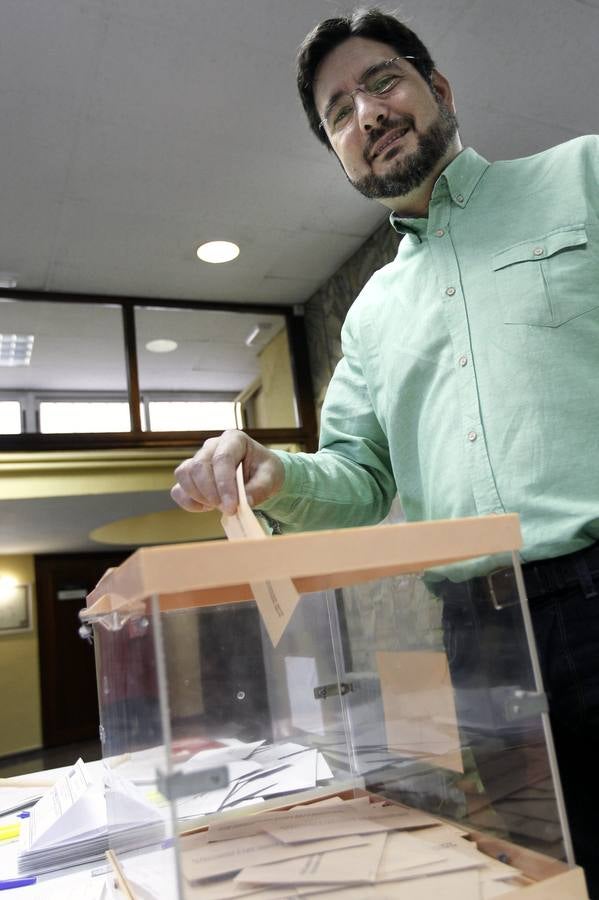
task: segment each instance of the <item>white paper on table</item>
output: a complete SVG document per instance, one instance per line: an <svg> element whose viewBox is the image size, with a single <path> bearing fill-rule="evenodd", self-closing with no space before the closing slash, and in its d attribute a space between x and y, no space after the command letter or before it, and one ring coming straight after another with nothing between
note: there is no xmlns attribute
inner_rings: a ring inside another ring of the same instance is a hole
<svg viewBox="0 0 599 900"><path fill-rule="evenodd" d="M195 754L183 763L180 767L181 771L186 772L213 768L239 760L247 759L264 745L265 741L262 740L254 742L248 743L237 742L223 748L212 748L201 751Z"/></svg>
<svg viewBox="0 0 599 900"><path fill-rule="evenodd" d="M93 877L90 872L84 873L73 873L50 878L39 879L36 885L26 887L28 892L19 892L18 896L19 900L102 900L105 894L106 877ZM9 892L7 900L12 896Z"/></svg>
<svg viewBox="0 0 599 900"><path fill-rule="evenodd" d="M119 860L123 873L133 889L136 899L143 900L177 900L176 856L174 847L168 847L139 854Z"/></svg>
<svg viewBox="0 0 599 900"><path fill-rule="evenodd" d="M33 804L43 797L51 788L49 786L45 788L35 787L22 787L0 783L0 816L15 812Z"/></svg>
<svg viewBox="0 0 599 900"><path fill-rule="evenodd" d="M306 751L312 749L303 745L292 742L286 742L282 744L267 745L257 751L252 755L252 759L259 761L263 765L267 762L272 762L279 760L293 763L293 758ZM333 774L327 762L320 751L317 750L316 781L324 781L333 778Z"/></svg>
<svg viewBox="0 0 599 900"><path fill-rule="evenodd" d="M235 805L239 802L258 798L263 799L267 796L274 793L276 795L281 792L277 788L279 782L277 777L279 773L275 773L254 778L233 785L223 807Z"/></svg>
<svg viewBox="0 0 599 900"><path fill-rule="evenodd" d="M288 758L288 764L266 771L262 774L238 783L232 790L230 799L231 803L252 796L269 796L292 793L316 787L316 750L308 750L303 753Z"/></svg>
<svg viewBox="0 0 599 900"><path fill-rule="evenodd" d="M137 787L108 767L105 768L105 820L108 828L119 828L161 821L162 817L160 813L142 794Z"/></svg>
<svg viewBox="0 0 599 900"><path fill-rule="evenodd" d="M135 784L145 785L155 783L157 779L157 773L164 770L166 766L167 756L166 748L163 744L115 757L105 759L105 763L122 777L126 778Z"/></svg>
<svg viewBox="0 0 599 900"><path fill-rule="evenodd" d="M319 751L317 758L317 767L316 778L318 782L330 780L334 777L333 773L323 755Z"/></svg>
<svg viewBox="0 0 599 900"><path fill-rule="evenodd" d="M276 744L265 744L259 748L252 754L252 758L261 762L262 764L269 763L290 757L310 749L304 745L294 742L285 742Z"/></svg>
<svg viewBox="0 0 599 900"><path fill-rule="evenodd" d="M19 851L48 847L64 841L75 834L97 832L106 821L105 803L101 792L93 786L86 772L84 763L80 758L74 767L59 779L48 793L38 801L32 809L29 817L23 820Z"/></svg>
<svg viewBox="0 0 599 900"><path fill-rule="evenodd" d="M222 807L230 793L231 787L227 787L197 795L186 797L176 801L177 816L180 818L187 818L209 814L218 812Z"/></svg>

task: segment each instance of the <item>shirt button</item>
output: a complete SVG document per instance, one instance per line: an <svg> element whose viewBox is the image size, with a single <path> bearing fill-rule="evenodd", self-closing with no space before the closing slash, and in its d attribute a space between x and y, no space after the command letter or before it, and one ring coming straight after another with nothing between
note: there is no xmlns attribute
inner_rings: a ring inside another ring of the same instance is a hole
<svg viewBox="0 0 599 900"><path fill-rule="evenodd" d="M435 235L438 237L440 237L444 236L445 232L444 229L440 228L435 231Z"/></svg>
<svg viewBox="0 0 599 900"><path fill-rule="evenodd" d="M466 355L463 355L459 357L458 362L460 367L464 367L468 364L468 359Z"/></svg>
<svg viewBox="0 0 599 900"><path fill-rule="evenodd" d="M462 194L458 194L456 197L456 201L461 204L464 200L464 196Z"/></svg>
<svg viewBox="0 0 599 900"><path fill-rule="evenodd" d="M447 287L445 293L449 296L454 296L456 292L456 288L449 286L451 287Z"/></svg>
<svg viewBox="0 0 599 900"><path fill-rule="evenodd" d="M470 431L467 436L469 441L472 442L476 441L477 437L477 433L474 431Z"/></svg>
<svg viewBox="0 0 599 900"><path fill-rule="evenodd" d="M538 246L533 249L533 255L538 257L543 255L544 253L544 248L539 246Z"/></svg>

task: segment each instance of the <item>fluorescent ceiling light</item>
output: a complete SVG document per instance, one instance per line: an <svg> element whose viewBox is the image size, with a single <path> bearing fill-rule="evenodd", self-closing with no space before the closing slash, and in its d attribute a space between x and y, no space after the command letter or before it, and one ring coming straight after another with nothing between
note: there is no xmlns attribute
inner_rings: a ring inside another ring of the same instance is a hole
<svg viewBox="0 0 599 900"><path fill-rule="evenodd" d="M271 330L273 326L271 321L260 321L252 329L245 339L246 346L250 347L263 332Z"/></svg>
<svg viewBox="0 0 599 900"><path fill-rule="evenodd" d="M197 255L201 260L212 263L222 263L234 260L239 254L240 250L238 246L234 243L226 241L213 241L202 244L197 251Z"/></svg>
<svg viewBox="0 0 599 900"><path fill-rule="evenodd" d="M0 334L0 366L29 366L34 342L34 335Z"/></svg>
<svg viewBox="0 0 599 900"><path fill-rule="evenodd" d="M245 339L246 346L250 347L261 333L261 329L259 325L256 325L247 336Z"/></svg>
<svg viewBox="0 0 599 900"><path fill-rule="evenodd" d="M178 343L176 341L169 339L155 339L147 342L145 346L148 351L156 353L166 353L174 351L178 347Z"/></svg>

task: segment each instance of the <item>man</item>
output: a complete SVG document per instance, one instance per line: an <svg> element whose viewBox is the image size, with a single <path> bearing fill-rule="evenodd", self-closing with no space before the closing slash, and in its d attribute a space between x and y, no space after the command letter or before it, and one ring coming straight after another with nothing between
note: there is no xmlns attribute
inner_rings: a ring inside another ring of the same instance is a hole
<svg viewBox="0 0 599 900"><path fill-rule="evenodd" d="M177 469L173 498L185 509L197 511L218 507L229 514L236 509L235 468L242 461L248 499L289 531L372 523L383 519L397 490L409 521L518 511L521 516L525 581L531 604L577 857L599 897L596 812L599 807L599 551L599 481L597 367L599 360L599 139L583 137L530 158L491 164L460 143L451 88L416 35L390 15L368 9L348 18L325 20L303 41L298 58L298 87L313 132L336 156L354 187L390 208L392 226L404 236L396 259L373 276L350 310L343 331L343 357L332 380L323 409L320 448L316 455L274 453L236 431L212 440ZM446 628L450 629L452 603L448 602ZM456 599L448 586L444 599Z"/></svg>

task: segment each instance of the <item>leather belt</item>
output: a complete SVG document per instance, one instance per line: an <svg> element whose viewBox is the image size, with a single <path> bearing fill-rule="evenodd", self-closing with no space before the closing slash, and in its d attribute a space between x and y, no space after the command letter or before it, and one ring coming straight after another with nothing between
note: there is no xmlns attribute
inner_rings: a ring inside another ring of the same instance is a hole
<svg viewBox="0 0 599 900"><path fill-rule="evenodd" d="M588 547L570 554L548 559L529 562L522 565L522 573L527 597L531 602L573 587L579 587L588 599L599 598L599 543L594 543ZM484 577L475 578L468 582L460 584L446 580L431 588L444 600L463 602L465 598L464 590L466 585L470 585L469 594L472 598L489 600L498 609L518 603L513 568L501 568Z"/></svg>

